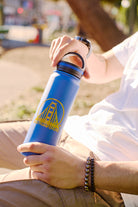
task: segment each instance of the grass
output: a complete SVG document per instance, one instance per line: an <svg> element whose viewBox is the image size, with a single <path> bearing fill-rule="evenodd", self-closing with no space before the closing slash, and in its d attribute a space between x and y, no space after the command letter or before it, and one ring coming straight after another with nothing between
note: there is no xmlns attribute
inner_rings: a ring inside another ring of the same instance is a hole
<svg viewBox="0 0 138 207"><path fill-rule="evenodd" d="M35 112L35 109L31 108L30 106L22 105L18 107L17 110L17 117L20 119L24 119L32 117L32 116Z"/></svg>
<svg viewBox="0 0 138 207"><path fill-rule="evenodd" d="M42 93L44 90L44 88L39 86L36 86L32 88L33 91L34 89L34 91Z"/></svg>

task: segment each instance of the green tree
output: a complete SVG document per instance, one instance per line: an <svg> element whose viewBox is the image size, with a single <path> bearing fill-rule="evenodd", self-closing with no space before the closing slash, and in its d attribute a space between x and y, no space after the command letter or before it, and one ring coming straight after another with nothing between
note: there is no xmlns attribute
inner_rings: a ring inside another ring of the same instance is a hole
<svg viewBox="0 0 138 207"><path fill-rule="evenodd" d="M0 0L0 25L3 25L4 21L3 9L4 1L2 0Z"/></svg>
<svg viewBox="0 0 138 207"><path fill-rule="evenodd" d="M127 10L126 13L126 21L129 27L129 34L132 34L133 32L138 19L138 1L136 0L131 0L130 5Z"/></svg>

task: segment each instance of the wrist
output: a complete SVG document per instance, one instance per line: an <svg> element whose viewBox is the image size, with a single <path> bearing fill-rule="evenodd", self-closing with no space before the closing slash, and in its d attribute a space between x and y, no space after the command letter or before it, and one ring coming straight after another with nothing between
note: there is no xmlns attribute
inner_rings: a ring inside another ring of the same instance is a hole
<svg viewBox="0 0 138 207"><path fill-rule="evenodd" d="M84 186L84 182L85 170L86 161L84 160L80 160L80 162L78 166L77 175L78 182L78 186Z"/></svg>
<svg viewBox="0 0 138 207"><path fill-rule="evenodd" d="M92 50L92 46L90 40L87 39L83 37L77 36L75 36L75 39L81 42L85 45L86 45L86 46L88 50L87 57L86 55L87 59L91 54Z"/></svg>

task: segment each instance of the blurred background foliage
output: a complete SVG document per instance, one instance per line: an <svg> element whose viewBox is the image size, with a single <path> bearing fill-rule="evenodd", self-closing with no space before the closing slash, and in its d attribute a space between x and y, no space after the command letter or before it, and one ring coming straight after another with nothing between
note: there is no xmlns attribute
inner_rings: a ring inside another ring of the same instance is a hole
<svg viewBox="0 0 138 207"><path fill-rule="evenodd" d="M117 20L115 21L121 22L127 29L127 33L128 31L129 35L133 33L133 32L137 30L138 26L138 1L136 0L101 0L102 4L106 7L106 6L109 7L111 6L111 12L108 12Z"/></svg>
<svg viewBox="0 0 138 207"><path fill-rule="evenodd" d="M118 22L120 22L127 28L127 32L130 34L137 30L138 24L138 1L136 0L98 0L101 4L104 9L108 12L108 14ZM60 0L50 0L56 2ZM91 0L91 3L93 3L93 0ZM86 3L87 0L85 0Z"/></svg>
<svg viewBox="0 0 138 207"><path fill-rule="evenodd" d="M7 12L11 9L13 1L15 6L15 11L14 15L18 18L18 22L23 16L26 20L25 27L35 23L38 27L40 33L40 29L39 25L42 24L41 31L46 26L43 24L47 24L50 18L53 25L57 21L59 21L59 25L52 34L49 32L50 42L55 36L55 31L62 33L72 32L72 29L74 29L76 33L90 38L94 40L99 44L103 51L108 50L136 31L138 27L138 0L80 0L78 1L72 0L15 0L0 0L0 24L2 25L6 24L5 21L8 17L7 16ZM50 5L50 11L48 13L49 2L53 2L55 6L53 10L55 17L58 17L52 19L50 13L52 11ZM60 8L58 12L59 4L66 4L66 6ZM67 7L71 9L72 13L65 9L63 8ZM69 22L69 17L71 26L66 30ZM50 30L49 25L46 25L47 31ZM13 14L9 14L9 18L13 18ZM46 7L46 12L42 14L42 10L43 12ZM27 15L30 18L27 23ZM34 9L34 13L30 11ZM64 21L68 18L68 22ZM65 14L65 10L67 11ZM34 15L34 17L30 15Z"/></svg>

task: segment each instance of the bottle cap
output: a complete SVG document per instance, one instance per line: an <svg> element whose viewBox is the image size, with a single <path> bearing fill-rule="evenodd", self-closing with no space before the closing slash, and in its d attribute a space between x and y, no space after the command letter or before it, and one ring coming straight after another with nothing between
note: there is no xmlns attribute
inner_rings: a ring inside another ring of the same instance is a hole
<svg viewBox="0 0 138 207"><path fill-rule="evenodd" d="M84 61L81 55L75 52L70 52L66 54L65 54L61 61L59 61L59 63L57 65L57 70L62 71L63 71L70 74L75 76L76 77L80 79L82 76L84 71L85 65Z"/></svg>

